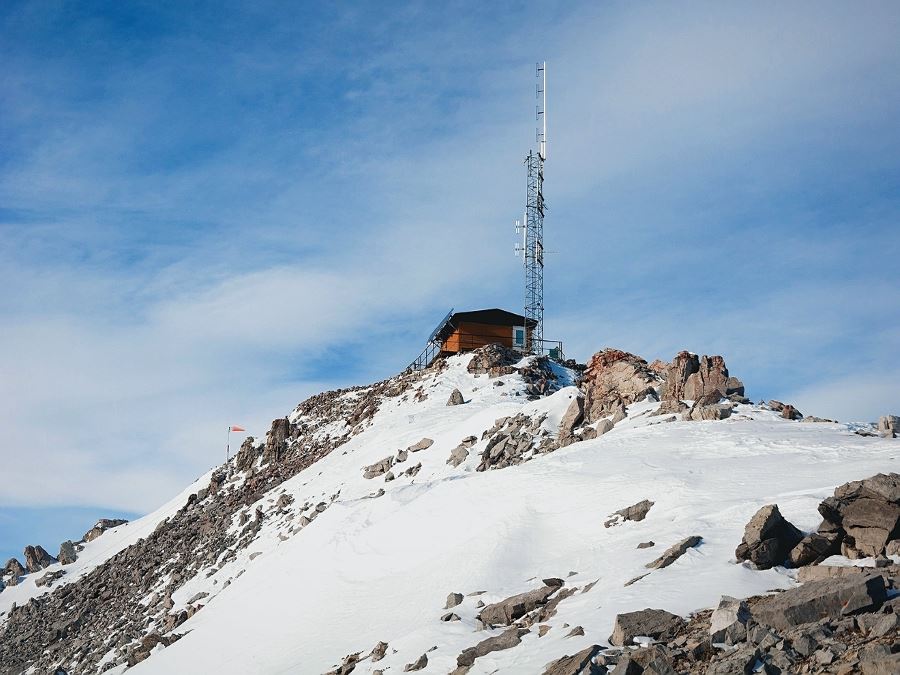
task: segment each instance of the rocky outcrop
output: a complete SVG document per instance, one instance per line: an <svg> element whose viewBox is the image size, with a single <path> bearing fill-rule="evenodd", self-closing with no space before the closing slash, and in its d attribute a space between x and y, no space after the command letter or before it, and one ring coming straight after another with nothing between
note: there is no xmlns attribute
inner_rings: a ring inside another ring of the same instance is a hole
<svg viewBox="0 0 900 675"><path fill-rule="evenodd" d="M149 626L157 626L164 635L163 646L178 639L177 628L204 605L176 606L171 596L196 576L222 574L223 566L237 559L256 540L264 519L280 519L284 536L297 535L305 525L314 527L316 516L338 497L336 493L299 509L278 508L275 498L263 500L280 484L317 463L360 431L388 395L401 397L426 375L414 372L366 387L326 392L305 400L290 414L292 432L278 461L257 465L256 460L241 477L233 476L234 465L215 472L209 484L187 498L184 505L147 534L70 583L58 582L39 598L9 610L0 627L0 673L27 671L52 674L60 663L67 663L67 672L94 675L113 666L126 666L149 653L144 642ZM222 575L216 588L228 586L233 580Z"/></svg>
<svg viewBox="0 0 900 675"><path fill-rule="evenodd" d="M879 418L878 431L881 436L887 438L896 438L899 433L900 435L900 417L893 415L886 415Z"/></svg>
<svg viewBox="0 0 900 675"><path fill-rule="evenodd" d="M633 354L615 349L607 349L595 354L588 363L580 386L585 395L584 408L585 423L589 424L624 409L627 405L643 400L649 396L657 398L655 387L661 383L658 374L651 369L645 360Z"/></svg>
<svg viewBox="0 0 900 675"><path fill-rule="evenodd" d="M883 555L889 543L900 538L900 473L878 474L860 481L849 482L837 488L832 497L828 497L820 504L818 509L824 520L819 527L819 535L840 539L842 554L852 558Z"/></svg>
<svg viewBox="0 0 900 675"><path fill-rule="evenodd" d="M41 546L32 546L28 545L24 550L25 567L30 574L41 570L49 566L57 561Z"/></svg>
<svg viewBox="0 0 900 675"><path fill-rule="evenodd" d="M613 632L608 639L611 644L619 646L631 645L635 637L643 636L652 638L656 640L665 640L674 635L684 625L684 619L665 610L648 608L640 611L618 614L615 619Z"/></svg>
<svg viewBox="0 0 900 675"><path fill-rule="evenodd" d="M3 573L0 576L4 578L7 585L14 586L18 584L20 577L24 576L27 572L24 566L15 558L10 558L3 569Z"/></svg>
<svg viewBox="0 0 900 675"><path fill-rule="evenodd" d="M542 426L546 416L533 417L520 413L514 416L501 418L496 421L493 427L484 432L483 439L488 439L476 471L484 471L490 469L497 469L519 464L538 454L555 450L559 445Z"/></svg>
<svg viewBox="0 0 900 675"><path fill-rule="evenodd" d="M900 671L900 652L896 651L900 628L900 600L887 597L886 587L896 590L896 571L841 567L836 570L854 570L852 574L819 583L806 583L779 593L742 600L723 596L716 611L706 610L694 613L687 622L662 610L646 610L618 616L615 624L622 629L609 640L621 648L597 651L573 673L602 672L630 675L672 673L695 675L733 675L752 672L790 675L805 673L840 674L863 673L893 674ZM635 637L659 632L655 643L635 649L631 644Z"/></svg>
<svg viewBox="0 0 900 675"><path fill-rule="evenodd" d="M700 356L683 350L676 355L665 371L665 385L661 399L672 401L688 400L695 401L702 398L713 404L722 398L733 397L742 398L744 394L744 385L739 379L730 376L722 356Z"/></svg>
<svg viewBox="0 0 900 675"><path fill-rule="evenodd" d="M76 562L77 556L73 542L70 540L62 543L59 550L58 561L63 565L67 565Z"/></svg>
<svg viewBox="0 0 900 675"><path fill-rule="evenodd" d="M512 374L516 370L512 367L521 360L521 354L511 349L498 344L492 344L475 351L467 366L468 373L477 375L487 374L491 377Z"/></svg>
<svg viewBox="0 0 900 675"><path fill-rule="evenodd" d="M464 404L465 402L464 398L462 394L458 389L454 389L451 394L447 402L447 406L455 406Z"/></svg>
<svg viewBox="0 0 900 675"><path fill-rule="evenodd" d="M746 525L742 542L735 551L736 558L740 561L747 560L751 562L759 569L767 569L785 562L791 551L803 538L803 534L782 516L776 504L763 506Z"/></svg>
<svg viewBox="0 0 900 675"><path fill-rule="evenodd" d="M615 511L603 525L607 528L615 526L627 521L639 522L645 518L653 504L655 502L645 499L631 506Z"/></svg>
<svg viewBox="0 0 900 675"><path fill-rule="evenodd" d="M124 519L112 519L100 518L97 522L91 529L86 532L82 538L82 542L89 542L100 536L109 529L111 529L127 523L128 521Z"/></svg>
<svg viewBox="0 0 900 675"><path fill-rule="evenodd" d="M288 447L288 442L291 438L293 433L293 429L289 419L286 417L274 420L267 435L263 450L263 463L279 461L286 452Z"/></svg>
<svg viewBox="0 0 900 675"><path fill-rule="evenodd" d="M485 606L481 611L478 617L485 626L494 626L509 625L537 607L546 603L549 597L559 589L558 585L546 585L539 588L512 596L502 601Z"/></svg>

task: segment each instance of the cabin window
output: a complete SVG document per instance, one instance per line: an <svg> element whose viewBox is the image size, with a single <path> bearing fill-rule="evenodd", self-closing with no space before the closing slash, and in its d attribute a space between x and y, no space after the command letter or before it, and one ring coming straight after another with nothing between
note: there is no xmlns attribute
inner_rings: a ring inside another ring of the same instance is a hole
<svg viewBox="0 0 900 675"><path fill-rule="evenodd" d="M517 327L513 327L513 347L520 348L524 348L525 344L526 334L525 327Z"/></svg>

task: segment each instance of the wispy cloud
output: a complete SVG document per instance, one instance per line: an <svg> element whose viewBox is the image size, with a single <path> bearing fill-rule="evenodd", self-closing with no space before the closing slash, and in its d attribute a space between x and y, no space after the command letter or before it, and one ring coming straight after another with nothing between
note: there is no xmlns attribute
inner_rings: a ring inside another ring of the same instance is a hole
<svg viewBox="0 0 900 675"><path fill-rule="evenodd" d="M898 309L900 97L899 11L889 2L860 11L837 4L728 6L716 3L692 5L546 4L540 8L410 5L388 11L379 5L296 13L278 6L120 7L112 15L20 2L0 14L5 79L0 87L0 141L9 151L0 168L0 321L0 424L5 430L0 504L89 504L141 511L221 459L224 426L239 421L258 433L309 392L388 376L414 357L431 325L450 306L518 306L521 302L511 223L523 207L522 157L532 137L533 60L550 60L551 153L546 187L549 203L546 331L580 358L609 343L652 357L669 356L682 347L722 353L755 396L792 396L806 413L872 418L891 398L892 378L884 368L900 350ZM860 396L848 382L867 382L878 395Z"/></svg>

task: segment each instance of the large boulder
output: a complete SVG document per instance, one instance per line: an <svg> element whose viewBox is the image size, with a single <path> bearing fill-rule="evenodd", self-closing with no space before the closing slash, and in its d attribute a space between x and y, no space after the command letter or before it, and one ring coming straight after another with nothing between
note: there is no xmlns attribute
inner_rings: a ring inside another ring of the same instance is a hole
<svg viewBox="0 0 900 675"><path fill-rule="evenodd" d="M803 538L803 533L781 516L778 506L773 504L762 507L746 525L743 540L734 553L738 560L748 560L755 564L758 569L767 569L785 562L791 551Z"/></svg>
<svg viewBox="0 0 900 675"><path fill-rule="evenodd" d="M45 549L41 546L29 546L24 549L25 566L28 572L33 573L45 568L56 562L56 559L49 555Z"/></svg>
<svg viewBox="0 0 900 675"><path fill-rule="evenodd" d="M464 404L465 402L464 398L460 390L455 388L451 393L451 394L446 405L449 406L455 406Z"/></svg>
<svg viewBox="0 0 900 675"><path fill-rule="evenodd" d="M728 596L723 596L717 608L711 615L710 638L713 643L720 643L735 644L746 639L746 625L751 616L746 601Z"/></svg>
<svg viewBox="0 0 900 675"><path fill-rule="evenodd" d="M665 371L666 384L662 396L663 400L676 401L685 399L695 401L702 398L713 403L726 396L744 396L744 385L739 379L730 376L722 356L699 356L683 350L676 355Z"/></svg>
<svg viewBox="0 0 900 675"><path fill-rule="evenodd" d="M561 448L575 441L574 430L581 424L584 419L584 400L580 395L573 398L561 420L559 428L558 439Z"/></svg>
<svg viewBox="0 0 900 675"><path fill-rule="evenodd" d="M843 537L840 533L834 532L826 533L811 533L805 536L790 552L789 557L791 564L795 567L800 567L812 564L817 564L832 555L839 553L841 541Z"/></svg>
<svg viewBox="0 0 900 675"><path fill-rule="evenodd" d="M752 609L753 618L759 623L781 630L804 624L816 622L822 619L838 619L844 616L877 610L886 598L886 590L883 577L877 574L859 574L819 581L811 581L778 594L765 597L755 603Z"/></svg>
<svg viewBox="0 0 900 675"><path fill-rule="evenodd" d="M889 543L900 538L900 473L876 474L878 475L859 481L849 482L837 488L833 496L823 500L818 509L824 520L819 529L819 535L836 534L841 540L841 551L849 557L854 558L883 555Z"/></svg>
<svg viewBox="0 0 900 675"><path fill-rule="evenodd" d="M84 534L82 541L87 542L91 541L102 535L106 531L123 524L126 524L128 521L124 519L112 519L100 518L93 527Z"/></svg>
<svg viewBox="0 0 900 675"><path fill-rule="evenodd" d="M648 396L656 397L655 387L661 382L658 374L651 369L645 360L633 354L615 349L607 349L595 354L588 363L584 373L581 388L585 395L584 410L585 423L589 424L623 409L627 405L643 400Z"/></svg>
<svg viewBox="0 0 900 675"><path fill-rule="evenodd" d="M75 562L77 558L73 542L69 540L62 543L60 547L60 551L58 557L59 562L63 565L67 565Z"/></svg>
<svg viewBox="0 0 900 675"><path fill-rule="evenodd" d="M880 435L887 438L895 438L900 432L900 417L893 415L886 415L879 418L878 429Z"/></svg>
<svg viewBox="0 0 900 675"><path fill-rule="evenodd" d="M546 585L543 587L512 596L502 601L485 606L481 611L478 618L486 625L508 625L537 607L544 604L550 596L560 588L556 585Z"/></svg>
<svg viewBox="0 0 900 675"><path fill-rule="evenodd" d="M685 623L683 618L664 610L647 608L643 610L616 615L613 632L609 639L610 643L617 646L627 646L632 644L635 637L644 636L663 641L673 637Z"/></svg>

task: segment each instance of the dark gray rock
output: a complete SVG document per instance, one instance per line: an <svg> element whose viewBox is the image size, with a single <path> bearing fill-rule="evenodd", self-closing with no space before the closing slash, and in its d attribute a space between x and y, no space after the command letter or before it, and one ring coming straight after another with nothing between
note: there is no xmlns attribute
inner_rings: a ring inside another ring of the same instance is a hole
<svg viewBox="0 0 900 675"><path fill-rule="evenodd" d="M632 644L635 637L644 636L659 640L665 640L675 635L676 632L684 626L685 622L681 617L664 610L647 608L643 610L616 615L613 632L609 639L610 643L617 646L627 646Z"/></svg>
<svg viewBox="0 0 900 675"><path fill-rule="evenodd" d="M843 536L841 544L842 552L850 558L884 555L890 542L900 539L900 473L876 474L864 480L847 483L837 488L833 496L825 499L819 506L819 511L824 520L819 529L819 534L836 533Z"/></svg>
<svg viewBox="0 0 900 675"><path fill-rule="evenodd" d="M615 526L627 521L633 521L638 522L643 520L655 502L645 499L637 503L614 512L604 524L607 528Z"/></svg>
<svg viewBox="0 0 900 675"><path fill-rule="evenodd" d="M454 389L451 394L447 402L447 406L455 406L460 405L466 403L462 394L458 389Z"/></svg>
<svg viewBox="0 0 900 675"><path fill-rule="evenodd" d="M702 537L695 535L686 538L669 548L658 558L645 566L650 569L659 569L667 567L673 563L684 554L687 550L696 546L702 542Z"/></svg>
<svg viewBox="0 0 900 675"><path fill-rule="evenodd" d="M488 638L480 642L473 647L465 649L457 658L457 665L460 667L471 667L474 663L476 659L489 653L514 647L521 642L521 637L530 631L513 627L508 629L498 636Z"/></svg>
<svg viewBox="0 0 900 675"><path fill-rule="evenodd" d="M73 541L69 540L62 543L60 547L58 558L59 562L63 565L67 565L76 561L77 557Z"/></svg>
<svg viewBox="0 0 900 675"><path fill-rule="evenodd" d="M559 586L545 586L527 592L515 595L497 603L486 605L481 611L478 617L484 624L492 626L499 625L507 625L539 606L544 604L551 595L558 590Z"/></svg>
<svg viewBox="0 0 900 675"><path fill-rule="evenodd" d="M735 555L738 560L750 560L760 569L767 569L785 562L790 552L803 538L803 534L780 514L777 505L772 504L762 507L752 518L745 527L743 540L736 550Z"/></svg>
<svg viewBox="0 0 900 675"><path fill-rule="evenodd" d="M464 598L463 594L459 593L450 593L447 597L446 603L444 609L449 609L457 606L462 603Z"/></svg>
<svg viewBox="0 0 900 675"><path fill-rule="evenodd" d="M864 611L873 611L879 608L886 598L886 590L883 577L879 575L857 575L814 582L808 582L798 587L759 600L753 607L752 614L756 621L779 630L814 622L827 618L834 619Z"/></svg>
<svg viewBox="0 0 900 675"><path fill-rule="evenodd" d="M571 656L566 655L548 664L545 669L543 675L599 675L605 672L606 669L596 665L592 661L596 655L602 651L602 647L598 645L593 645Z"/></svg>
<svg viewBox="0 0 900 675"><path fill-rule="evenodd" d="M812 533L807 535L789 552L789 560L794 567L800 567L820 562L828 557L839 553L842 533L829 532L824 534Z"/></svg>
<svg viewBox="0 0 900 675"><path fill-rule="evenodd" d="M746 625L750 618L750 612L746 602L742 600L728 596L722 596L718 606L711 616L710 635L711 642L735 644L746 638Z"/></svg>

